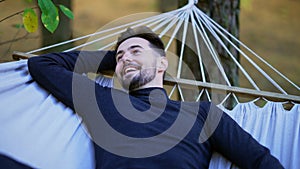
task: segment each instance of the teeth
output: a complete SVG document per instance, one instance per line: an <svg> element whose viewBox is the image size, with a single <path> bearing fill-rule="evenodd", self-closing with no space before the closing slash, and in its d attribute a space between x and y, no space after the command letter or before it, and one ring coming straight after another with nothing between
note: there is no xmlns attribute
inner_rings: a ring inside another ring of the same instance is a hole
<svg viewBox="0 0 300 169"><path fill-rule="evenodd" d="M131 67L129 67L125 69L124 72L127 73L133 71L137 70L136 69Z"/></svg>

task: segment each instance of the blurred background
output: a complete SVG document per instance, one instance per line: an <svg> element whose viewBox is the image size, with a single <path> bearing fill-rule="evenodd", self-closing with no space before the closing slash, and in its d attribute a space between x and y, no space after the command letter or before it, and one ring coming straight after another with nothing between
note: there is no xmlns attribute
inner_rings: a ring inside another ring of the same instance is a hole
<svg viewBox="0 0 300 169"><path fill-rule="evenodd" d="M300 29L299 15L300 17L300 0L272 0L268 1L256 0L241 0L239 15L240 40L261 56L268 62L298 85L300 85L300 40L298 32ZM131 14L145 12L161 12L161 3L170 3L174 4L174 0L83 0L72 0L72 10L74 13L74 20L71 20L72 30L68 36L74 38L95 32L104 25L114 20ZM22 22L22 16L19 14L0 22L0 62L4 62L13 61L11 56L13 51L19 51L24 52L39 48L41 47L41 31L29 34L20 25ZM24 0L0 0L0 20L11 15L23 10L27 7L37 6L35 4L29 3ZM168 6L167 10L175 9L177 4ZM256 78L256 82L265 83L258 78Z"/></svg>

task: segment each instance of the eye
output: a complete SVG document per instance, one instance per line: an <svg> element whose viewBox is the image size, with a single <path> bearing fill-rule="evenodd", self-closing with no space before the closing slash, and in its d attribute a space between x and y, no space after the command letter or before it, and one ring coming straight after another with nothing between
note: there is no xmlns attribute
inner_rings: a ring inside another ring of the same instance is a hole
<svg viewBox="0 0 300 169"><path fill-rule="evenodd" d="M116 57L116 61L118 62L122 59L123 55L123 52L121 52L117 54Z"/></svg>
<svg viewBox="0 0 300 169"><path fill-rule="evenodd" d="M117 55L116 60L118 62L122 59L122 55Z"/></svg>
<svg viewBox="0 0 300 169"><path fill-rule="evenodd" d="M134 55L138 55L142 52L138 49L133 49L131 53Z"/></svg>

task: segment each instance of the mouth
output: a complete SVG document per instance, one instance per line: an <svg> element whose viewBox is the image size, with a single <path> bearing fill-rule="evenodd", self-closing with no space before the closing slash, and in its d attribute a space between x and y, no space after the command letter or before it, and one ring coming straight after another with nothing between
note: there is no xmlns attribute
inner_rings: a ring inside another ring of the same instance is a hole
<svg viewBox="0 0 300 169"><path fill-rule="evenodd" d="M124 69L124 74L126 74L137 70L137 69L132 67L128 67Z"/></svg>
<svg viewBox="0 0 300 169"><path fill-rule="evenodd" d="M129 65L125 65L123 69L123 75L126 75L136 71L139 70L139 66L131 64Z"/></svg>

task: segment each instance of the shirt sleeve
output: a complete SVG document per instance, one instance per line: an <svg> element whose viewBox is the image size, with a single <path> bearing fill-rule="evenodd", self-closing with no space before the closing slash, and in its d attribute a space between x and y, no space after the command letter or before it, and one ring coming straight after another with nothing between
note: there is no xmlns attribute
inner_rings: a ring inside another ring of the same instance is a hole
<svg viewBox="0 0 300 169"><path fill-rule="evenodd" d="M278 169L283 168L280 162L275 157L271 155L269 149L263 146L258 142L248 133L244 130L228 115L212 104L211 103L207 117L207 120L211 125L205 130L210 131L211 129L211 136L209 139L214 150L222 154L226 158L241 168L248 169L263 169L267 168Z"/></svg>
<svg viewBox="0 0 300 169"><path fill-rule="evenodd" d="M115 51L73 51L75 52L52 53L47 54L36 57L28 58L28 68L31 75L34 80L40 85L52 94L59 100L71 108L74 109L72 94L72 87L74 87L74 79L80 79L82 85L88 85L94 82L86 77L87 76L82 76L83 73L87 73L91 72L96 73L103 71L114 71L116 64L115 55Z"/></svg>

